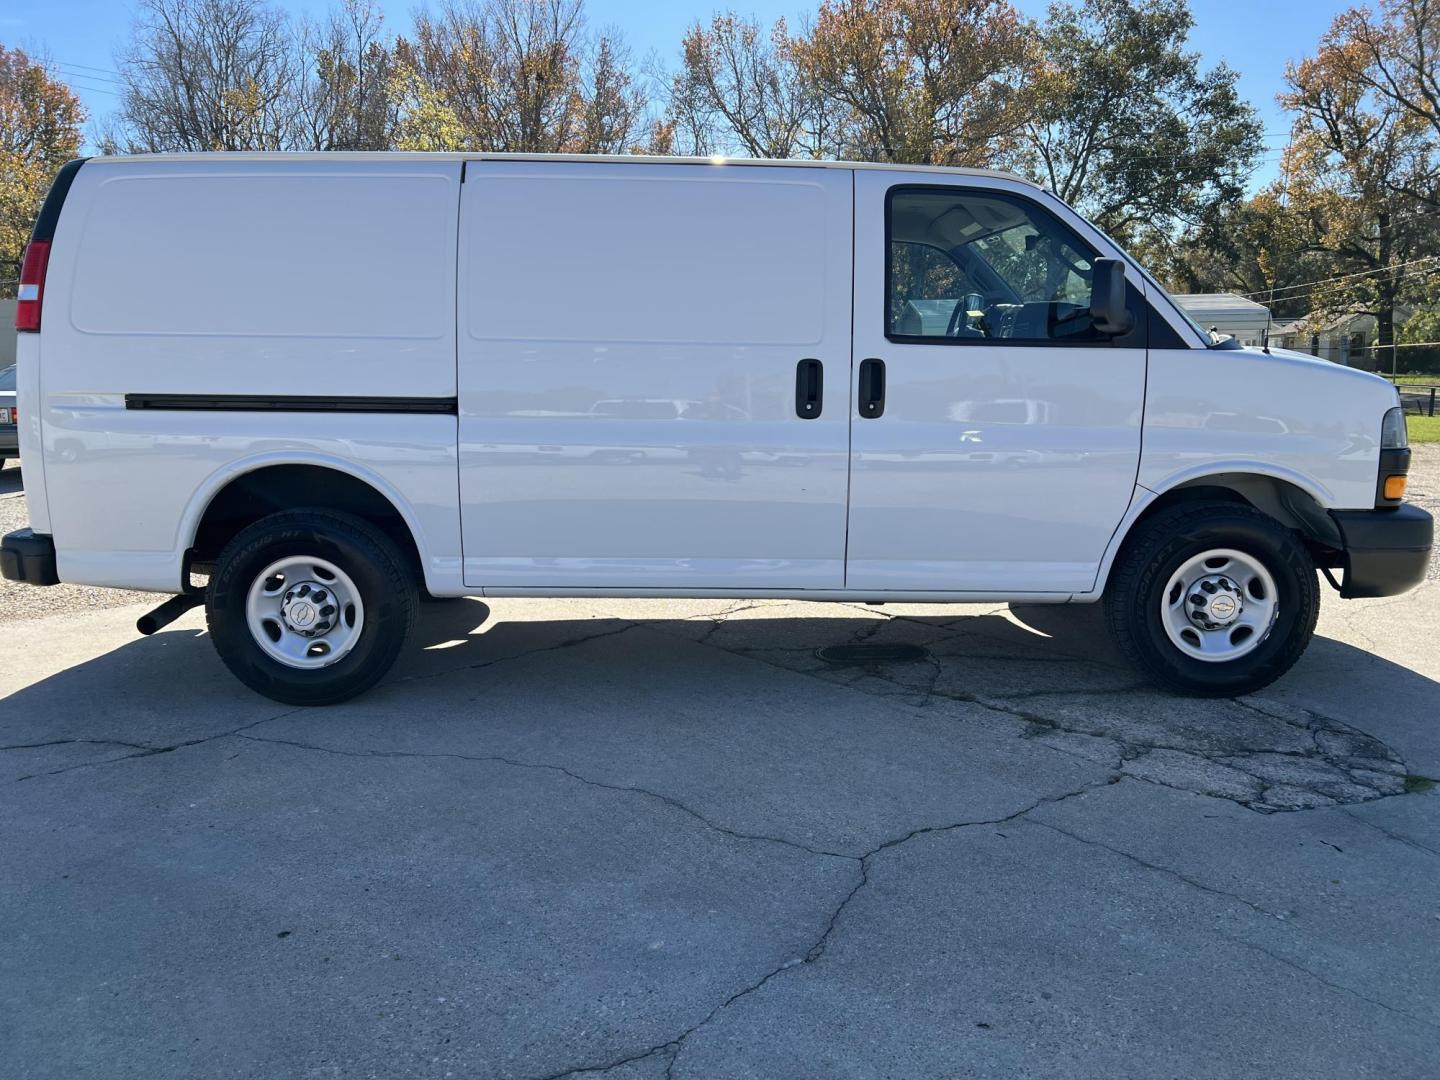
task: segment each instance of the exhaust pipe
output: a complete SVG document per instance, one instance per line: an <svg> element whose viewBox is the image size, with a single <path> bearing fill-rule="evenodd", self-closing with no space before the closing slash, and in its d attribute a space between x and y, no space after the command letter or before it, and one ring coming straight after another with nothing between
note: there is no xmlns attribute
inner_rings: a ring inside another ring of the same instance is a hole
<svg viewBox="0 0 1440 1080"><path fill-rule="evenodd" d="M191 609L204 603L205 596L203 590L179 594L170 598L151 611L143 615L137 620L136 627L140 634L148 636L163 628Z"/></svg>

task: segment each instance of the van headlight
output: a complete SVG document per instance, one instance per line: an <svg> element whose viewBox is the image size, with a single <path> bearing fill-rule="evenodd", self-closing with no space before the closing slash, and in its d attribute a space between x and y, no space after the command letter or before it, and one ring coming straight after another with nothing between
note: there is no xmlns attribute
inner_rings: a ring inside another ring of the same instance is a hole
<svg viewBox="0 0 1440 1080"><path fill-rule="evenodd" d="M1382 422L1381 441L1381 449L1404 449L1408 447L1408 434L1406 422L1402 409L1398 406L1386 411Z"/></svg>
<svg viewBox="0 0 1440 1080"><path fill-rule="evenodd" d="M1401 503L1405 494L1411 454L1408 444L1408 434L1404 414L1399 406L1387 411L1382 421L1381 444L1375 506L1380 507L1392 507Z"/></svg>

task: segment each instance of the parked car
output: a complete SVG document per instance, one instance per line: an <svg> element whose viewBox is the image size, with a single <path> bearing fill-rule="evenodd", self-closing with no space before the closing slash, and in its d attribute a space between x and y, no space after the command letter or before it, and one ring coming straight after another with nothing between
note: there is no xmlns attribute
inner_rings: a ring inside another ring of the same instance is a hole
<svg viewBox="0 0 1440 1080"><path fill-rule="evenodd" d="M0 468L4 467L7 458L18 457L18 426L16 398L16 368L12 365L0 370Z"/></svg>
<svg viewBox="0 0 1440 1080"><path fill-rule="evenodd" d="M1293 353L1212 339L1124 251L1049 192L1007 173L837 163L427 154L185 154L91 159L66 165L45 201L23 263L19 309L19 393L31 526L0 544L4 576L41 585L62 581L180 594L141 621L148 632L201 601L219 656L247 686L281 701L313 705L344 700L380 680L402 648L422 589L432 595L771 597L866 602L1101 602L1120 648L1158 685L1205 696L1249 693L1287 671L1305 649L1317 621L1320 568L1343 597L1396 595L1421 581L1433 539L1431 517L1403 501L1409 453L1395 389L1380 378Z"/></svg>

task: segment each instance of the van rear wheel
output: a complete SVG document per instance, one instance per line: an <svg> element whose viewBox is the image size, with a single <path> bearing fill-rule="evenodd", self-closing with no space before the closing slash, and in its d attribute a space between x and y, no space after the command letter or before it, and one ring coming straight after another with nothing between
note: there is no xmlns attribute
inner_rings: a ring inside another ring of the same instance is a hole
<svg viewBox="0 0 1440 1080"><path fill-rule="evenodd" d="M237 534L220 554L207 593L206 611L209 630L222 661L248 687L272 699L292 705L322 705L342 702L370 688L390 669L416 619L418 587L403 555L385 534L359 517L327 510L300 510L278 513L259 520Z"/></svg>
<svg viewBox="0 0 1440 1080"><path fill-rule="evenodd" d="M1198 696L1241 696L1266 686L1292 668L1309 644L1318 618L1319 590L1313 559L1294 532L1246 504L1209 500L1179 505L1144 521L1128 539L1113 569L1104 599L1106 622L1120 650L1151 681L1165 689Z"/></svg>

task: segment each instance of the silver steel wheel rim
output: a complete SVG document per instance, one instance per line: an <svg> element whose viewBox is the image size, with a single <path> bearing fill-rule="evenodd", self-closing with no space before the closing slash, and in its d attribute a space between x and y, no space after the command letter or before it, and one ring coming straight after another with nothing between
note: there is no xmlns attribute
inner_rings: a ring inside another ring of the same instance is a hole
<svg viewBox="0 0 1440 1080"><path fill-rule="evenodd" d="M1253 555L1234 549L1211 549L1188 559L1172 574L1160 599L1161 620L1170 642L1186 656L1205 662L1231 662L1251 653L1269 636L1279 611L1275 581L1262 562Z"/></svg>
<svg viewBox="0 0 1440 1080"><path fill-rule="evenodd" d="M351 651L363 632L364 611L360 593L351 578L335 564L315 557L302 555L276 560L256 576L248 592L246 611L248 628L255 642L269 657L288 667L303 670L319 669L336 663Z"/></svg>

